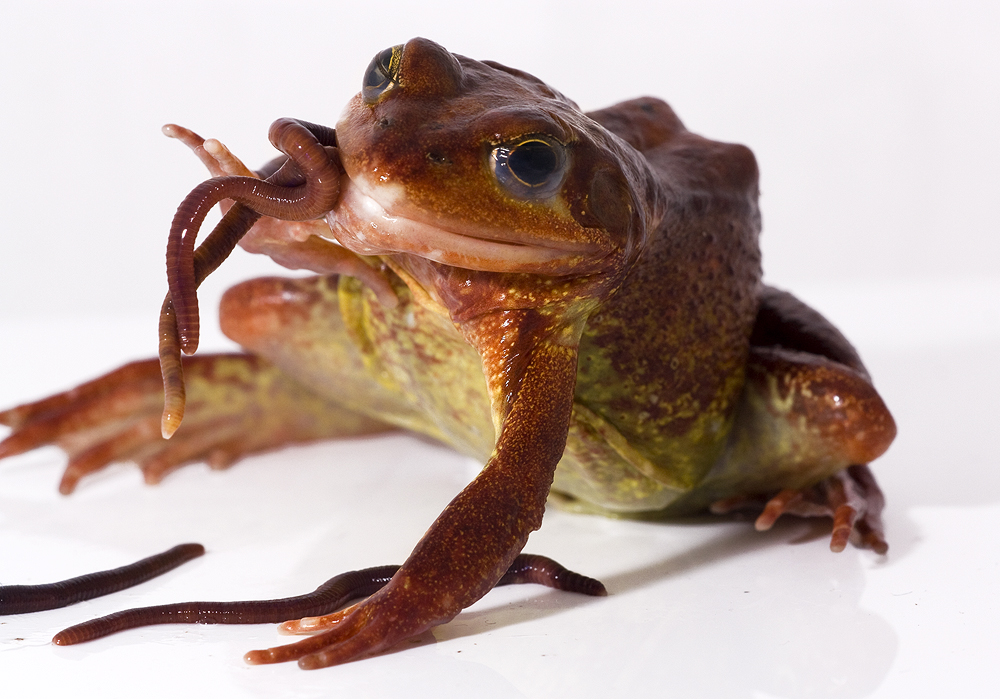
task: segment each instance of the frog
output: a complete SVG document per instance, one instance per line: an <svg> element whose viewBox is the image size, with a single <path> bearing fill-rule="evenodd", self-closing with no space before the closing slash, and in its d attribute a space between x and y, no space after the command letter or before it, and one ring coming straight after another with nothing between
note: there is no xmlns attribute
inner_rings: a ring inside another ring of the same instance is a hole
<svg viewBox="0 0 1000 699"><path fill-rule="evenodd" d="M646 96L590 112L528 72L455 54L427 39L417 38L377 53L334 128L281 122L271 135L304 128L317 166L295 159L302 143L256 173L220 143L173 124L164 131L190 146L215 176L192 194L199 212L218 202L231 207L219 227L242 225L240 246L313 276L253 278L226 291L220 303L220 326L243 352L197 355L197 254L167 259L172 288L161 315L161 358L131 363L69 391L0 413L11 432L0 445L0 459L48 444L59 444L70 457L59 489L68 495L82 479L115 461L135 461L150 484L189 462L224 468L250 455L305 442L405 430L439 441L485 465L434 521L387 585L361 602L328 616L287 623L286 630L319 633L297 643L246 654L251 664L294 660L309 670L375 655L450 619L491 590L540 524L547 504L618 517L665 518L757 508L756 529L769 529L781 515L833 518L830 549L841 552L849 542L884 555L883 495L868 465L890 448L897 426L855 348L827 319L799 299L762 281L758 168L751 149L690 133L666 101ZM287 188L326 186L323 202L295 215L234 195L222 184L238 180L247 192L274 180ZM202 215L181 214L170 234L189 247Z"/></svg>

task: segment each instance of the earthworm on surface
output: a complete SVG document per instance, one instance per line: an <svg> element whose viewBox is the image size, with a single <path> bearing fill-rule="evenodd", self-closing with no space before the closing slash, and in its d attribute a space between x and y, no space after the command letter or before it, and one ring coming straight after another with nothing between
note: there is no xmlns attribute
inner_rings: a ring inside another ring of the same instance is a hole
<svg viewBox="0 0 1000 699"><path fill-rule="evenodd" d="M60 608L129 588L158 576L192 559L203 555L206 549L200 544L189 543L176 546L166 551L118 568L89 574L50 584L0 586L0 615L13 615Z"/></svg>
<svg viewBox="0 0 1000 699"><path fill-rule="evenodd" d="M175 623L237 624L273 623L331 613L350 601L368 596L384 587L400 567L396 565L387 565L339 574L325 582L313 592L297 596L268 600L229 602L191 602L132 609L111 614L63 630L52 639L56 645L70 645L85 642L128 629L151 625ZM519 554L497 585L537 583L559 590L595 596L603 596L608 593L599 581L568 570L552 559L539 555Z"/></svg>

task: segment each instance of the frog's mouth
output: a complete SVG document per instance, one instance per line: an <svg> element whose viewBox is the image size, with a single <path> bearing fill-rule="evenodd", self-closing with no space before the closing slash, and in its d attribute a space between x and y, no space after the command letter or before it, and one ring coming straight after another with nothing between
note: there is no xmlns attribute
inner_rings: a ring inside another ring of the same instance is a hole
<svg viewBox="0 0 1000 699"><path fill-rule="evenodd" d="M334 238L348 249L361 255L412 254L450 266L483 271L562 275L581 272L599 262L607 252L596 242L553 240L502 229L470 225L448 227L421 218L419 212L412 212L389 202L400 199L393 191L382 188L372 193L365 184L343 176L340 197L336 207L325 216ZM402 208L405 214L397 213Z"/></svg>

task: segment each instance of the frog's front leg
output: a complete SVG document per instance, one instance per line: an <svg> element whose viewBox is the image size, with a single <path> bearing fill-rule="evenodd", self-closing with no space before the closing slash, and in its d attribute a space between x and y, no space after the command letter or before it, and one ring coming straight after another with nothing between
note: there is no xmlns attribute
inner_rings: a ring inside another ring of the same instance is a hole
<svg viewBox="0 0 1000 699"><path fill-rule="evenodd" d="M492 312L463 326L463 334L480 351L498 428L497 446L481 472L440 514L388 585L368 599L330 620L334 628L298 643L246 654L246 661L256 664L299 659L300 668L311 669L342 663L385 650L432 627L446 622L491 590L524 546L529 534L540 527L554 471L564 449L573 400L577 365L577 345L583 322L548 329L535 310Z"/></svg>
<svg viewBox="0 0 1000 699"><path fill-rule="evenodd" d="M712 511L720 513L747 506L764 507L756 523L758 531L770 528L783 513L801 516L830 516L833 520L831 550L842 551L848 542L883 553L888 549L881 520L884 498L867 465L886 450L896 435L895 424L852 345L819 314L784 291L766 289L754 332L746 383L725 457L705 480L705 494L720 496L712 505Z"/></svg>

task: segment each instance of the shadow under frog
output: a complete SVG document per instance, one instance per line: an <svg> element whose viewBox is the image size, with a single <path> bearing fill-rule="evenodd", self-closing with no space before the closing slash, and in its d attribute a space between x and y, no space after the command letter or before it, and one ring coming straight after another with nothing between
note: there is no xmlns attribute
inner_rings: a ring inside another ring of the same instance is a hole
<svg viewBox="0 0 1000 699"><path fill-rule="evenodd" d="M661 690L666 676L677 696L755 697L760 694L791 699L819 696L866 697L883 682L898 651L899 639L887 621L859 607L860 593L866 588L860 559L845 564L810 555L803 541L819 534L808 522L783 521L761 536L736 524L691 520L682 536L662 538L653 533L658 524L620 523L613 546L645 551L674 551L663 559L601 576L616 604L614 626L602 622L603 612L588 598L544 592L526 601L516 591L506 591L499 596L518 596L519 600L467 611L452 623L433 631L437 642L489 633L500 634L509 625L508 637L529 638L546 631L539 619L568 612L583 617L581 627L594 622L593 639L578 634L546 637L547 645L568 646L589 659L587 672L577 676L560 676L550 689L592 695ZM480 663L487 677L496 672L515 686L533 676L528 670L478 656L466 646L460 660ZM809 563L789 568L787 545L797 544ZM521 688L527 695L547 689L543 680ZM525 654L546 652L545 642L526 646ZM606 647L616 648L614 653L601 652Z"/></svg>

